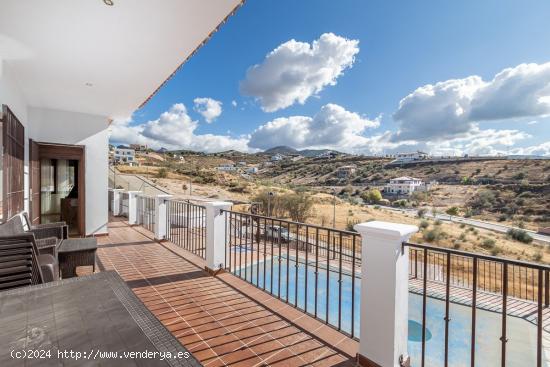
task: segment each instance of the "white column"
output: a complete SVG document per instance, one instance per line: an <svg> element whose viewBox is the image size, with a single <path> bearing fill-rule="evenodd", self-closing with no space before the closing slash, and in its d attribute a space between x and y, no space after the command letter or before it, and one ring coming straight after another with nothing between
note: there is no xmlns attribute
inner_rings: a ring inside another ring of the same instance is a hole
<svg viewBox="0 0 550 367"><path fill-rule="evenodd" d="M402 243L409 240L410 236L418 231L417 226L377 221L356 224L354 227L362 236L361 300L359 362L370 366L397 367L401 366L400 359L407 360L408 316L408 250L403 251Z"/></svg>
<svg viewBox="0 0 550 367"><path fill-rule="evenodd" d="M226 221L227 213L221 211L224 210L231 210L232 202L205 202L206 212L206 266L209 271L213 272L225 268L226 230Z"/></svg>
<svg viewBox="0 0 550 367"><path fill-rule="evenodd" d="M172 195L157 195L155 198L154 237L158 240L162 240L166 238L167 232L168 206L168 202Z"/></svg>
<svg viewBox="0 0 550 367"><path fill-rule="evenodd" d="M141 191L128 191L128 223L131 225L139 224L137 222L137 216L138 210L137 205L138 201L137 198Z"/></svg>
<svg viewBox="0 0 550 367"><path fill-rule="evenodd" d="M120 203L122 199L122 194L124 190L125 189L112 189L113 194L112 201L112 214L115 216L121 215L120 210Z"/></svg>

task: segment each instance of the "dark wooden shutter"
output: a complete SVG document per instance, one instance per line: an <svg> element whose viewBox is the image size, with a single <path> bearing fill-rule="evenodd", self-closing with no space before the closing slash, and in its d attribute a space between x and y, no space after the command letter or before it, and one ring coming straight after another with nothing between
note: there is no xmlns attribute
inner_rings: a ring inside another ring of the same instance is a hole
<svg viewBox="0 0 550 367"><path fill-rule="evenodd" d="M22 211L24 207L24 127L10 109L5 105L3 105L2 122L3 146L3 200L2 204L3 220L7 220L16 214Z"/></svg>
<svg viewBox="0 0 550 367"><path fill-rule="evenodd" d="M29 138L29 156L30 186L30 201L29 205L30 209L30 219L32 224L40 224L40 205L41 183L41 170L40 163L39 146L36 142Z"/></svg>

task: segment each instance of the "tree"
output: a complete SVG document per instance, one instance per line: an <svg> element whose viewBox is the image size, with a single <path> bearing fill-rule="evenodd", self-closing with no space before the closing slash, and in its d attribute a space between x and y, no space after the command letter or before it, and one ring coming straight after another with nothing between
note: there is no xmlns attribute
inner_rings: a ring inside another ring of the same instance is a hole
<svg viewBox="0 0 550 367"><path fill-rule="evenodd" d="M284 201L284 205L289 216L293 221L300 222L304 222L310 217L312 213L313 201L310 195L303 192L297 193L291 193L284 195L283 199Z"/></svg>
<svg viewBox="0 0 550 367"><path fill-rule="evenodd" d="M455 206L448 208L446 211L447 214L451 216L457 216L459 214L459 210L458 207Z"/></svg>
<svg viewBox="0 0 550 367"><path fill-rule="evenodd" d="M485 190L482 190L478 192L470 199L469 204L472 208L477 209L486 209L492 207L496 202L496 195L494 191L489 189Z"/></svg>
<svg viewBox="0 0 550 367"><path fill-rule="evenodd" d="M361 198L366 201L370 203L377 203L381 201L382 200L382 196L381 192L377 189L371 189L367 191L366 191L361 194Z"/></svg>
<svg viewBox="0 0 550 367"><path fill-rule="evenodd" d="M160 168L157 172L156 178L166 178L168 175L168 170L165 168Z"/></svg>

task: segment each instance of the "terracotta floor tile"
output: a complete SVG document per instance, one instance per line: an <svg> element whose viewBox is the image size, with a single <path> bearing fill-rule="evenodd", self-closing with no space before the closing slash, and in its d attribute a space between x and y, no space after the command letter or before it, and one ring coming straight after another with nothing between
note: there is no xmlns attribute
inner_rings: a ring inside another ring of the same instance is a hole
<svg viewBox="0 0 550 367"><path fill-rule="evenodd" d="M98 258L104 269L116 270L142 301L196 358L207 367L230 366L341 366L353 365L353 359L358 349L358 343L298 310L239 278L227 273L213 278L203 271L205 261L169 242L160 243L153 241L151 233L139 226L131 227L118 219L109 224L109 236L99 238ZM79 273L86 274L92 271L84 267Z"/></svg>

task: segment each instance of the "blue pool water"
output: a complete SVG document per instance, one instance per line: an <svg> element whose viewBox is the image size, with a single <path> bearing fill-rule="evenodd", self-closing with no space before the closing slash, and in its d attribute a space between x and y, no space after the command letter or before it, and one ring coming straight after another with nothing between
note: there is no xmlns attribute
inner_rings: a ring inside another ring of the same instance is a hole
<svg viewBox="0 0 550 367"><path fill-rule="evenodd" d="M341 329L349 333L352 331L352 299L353 301L353 321L354 334L359 338L360 312L360 277L353 279L350 273L343 273L341 283L339 273L332 267L327 281L326 267L320 268L316 275L315 263L310 263L308 267L301 259L298 263L292 258L281 258L280 263L276 257L270 260L232 271L237 275L275 295L324 320L328 316L328 322L334 326L340 325ZM513 317L508 317L507 366L536 366L536 327L527 321ZM476 343L476 366L500 366L500 314L477 309ZM451 303L449 334L449 366L470 366L471 308ZM426 366L442 366L444 358L445 303L436 299L428 298L427 304L426 341ZM408 349L413 367L420 365L422 330L422 296L411 293L409 297L409 338Z"/></svg>

